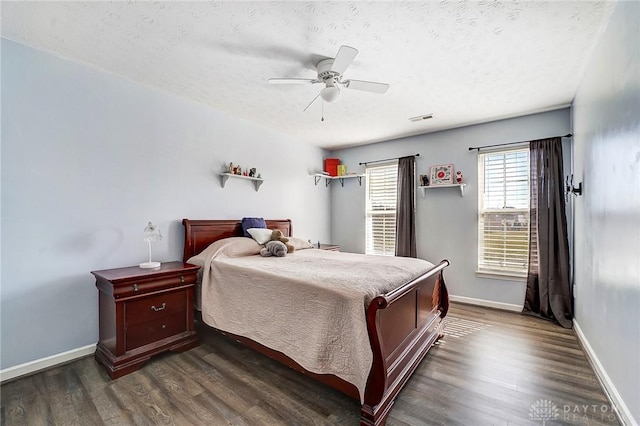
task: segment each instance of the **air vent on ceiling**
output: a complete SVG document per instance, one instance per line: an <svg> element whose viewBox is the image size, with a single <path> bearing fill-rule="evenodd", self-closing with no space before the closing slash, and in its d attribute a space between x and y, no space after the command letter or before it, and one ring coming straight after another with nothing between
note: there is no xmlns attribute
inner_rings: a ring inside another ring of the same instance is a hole
<svg viewBox="0 0 640 426"><path fill-rule="evenodd" d="M427 114L414 117L409 118L409 120L413 122L417 122L427 120L433 118L433 114L431 113Z"/></svg>

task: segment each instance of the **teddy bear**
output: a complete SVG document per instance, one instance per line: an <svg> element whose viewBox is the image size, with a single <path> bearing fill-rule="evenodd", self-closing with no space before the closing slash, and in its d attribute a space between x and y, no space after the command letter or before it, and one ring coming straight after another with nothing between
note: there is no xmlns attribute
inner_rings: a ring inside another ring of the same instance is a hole
<svg viewBox="0 0 640 426"><path fill-rule="evenodd" d="M295 249L294 245L289 244L289 239L285 237L284 237L283 233L279 230L274 230L272 233L271 237L271 241L279 241L285 244L285 245L287 249L287 253L293 253Z"/></svg>
<svg viewBox="0 0 640 426"><path fill-rule="evenodd" d="M282 257L286 256L287 252L287 248L284 242L272 240L267 242L264 247L260 250L260 255L264 257L276 256L277 257Z"/></svg>

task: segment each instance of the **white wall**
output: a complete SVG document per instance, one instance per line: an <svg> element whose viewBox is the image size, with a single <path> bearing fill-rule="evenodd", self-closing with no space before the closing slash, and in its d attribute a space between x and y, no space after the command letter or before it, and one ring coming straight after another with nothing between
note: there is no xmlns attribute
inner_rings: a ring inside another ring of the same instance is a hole
<svg viewBox="0 0 640 426"><path fill-rule="evenodd" d="M633 416L636 425L640 423L640 27L640 2L619 2L597 49L594 53L575 98L573 110L575 168L577 178L584 181L584 195L575 200L576 320L613 386L610 390L625 402L628 416Z"/></svg>
<svg viewBox="0 0 640 426"><path fill-rule="evenodd" d="M416 159L416 174L427 174L431 165L453 163L456 170L462 170L467 187L463 198L457 188L428 189L424 199L419 191L416 206L417 245L418 257L429 260L435 263L446 258L452 263L445 272L445 277L450 293L457 296L486 300L500 304L523 305L525 282L520 282L476 277L477 252L477 151L469 151L468 147L514 142L570 134L570 113L569 108L555 111L389 141L332 152L331 156L339 158L351 171L364 170L357 163L408 155L421 154ZM342 187L334 182L331 186L331 200L332 242L341 245L343 251L364 252L365 228L365 184L361 188L353 178Z"/></svg>
<svg viewBox="0 0 640 426"><path fill-rule="evenodd" d="M164 239L153 247L155 261L181 260L183 245L182 218L240 218L246 215L293 219L295 236L329 241L329 192L322 186L315 187L307 172L321 169L325 150L304 145L270 131L230 117L202 105L149 88L87 66L67 61L2 39L2 182L1 363L2 369L95 343L98 339L97 316L97 292L91 270L135 265L148 259L142 232L149 220L160 226ZM248 181L230 180L222 190L218 173L228 161L257 168L265 180L258 193Z"/></svg>

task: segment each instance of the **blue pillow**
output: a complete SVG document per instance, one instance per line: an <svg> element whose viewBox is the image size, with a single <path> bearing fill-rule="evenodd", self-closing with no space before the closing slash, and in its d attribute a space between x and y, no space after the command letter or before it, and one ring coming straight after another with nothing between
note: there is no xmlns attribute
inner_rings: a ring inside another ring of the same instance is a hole
<svg viewBox="0 0 640 426"><path fill-rule="evenodd" d="M243 236L251 238L251 236L247 231L247 229L254 228L267 228L266 222L265 222L264 218L243 218L242 221Z"/></svg>

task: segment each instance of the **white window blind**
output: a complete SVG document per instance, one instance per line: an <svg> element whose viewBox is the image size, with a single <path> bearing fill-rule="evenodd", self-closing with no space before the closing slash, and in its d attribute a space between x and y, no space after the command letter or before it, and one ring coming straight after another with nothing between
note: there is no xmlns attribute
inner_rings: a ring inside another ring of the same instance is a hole
<svg viewBox="0 0 640 426"><path fill-rule="evenodd" d="M478 272L517 276L526 276L528 267L529 225L529 151L525 148L482 153L478 155L479 186L479 227Z"/></svg>
<svg viewBox="0 0 640 426"><path fill-rule="evenodd" d="M366 202L366 254L373 254L395 256L395 241L397 185L397 162L366 166L366 191L367 195Z"/></svg>

